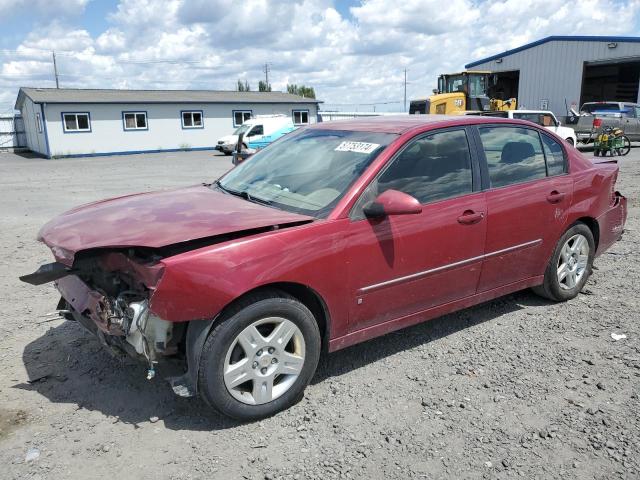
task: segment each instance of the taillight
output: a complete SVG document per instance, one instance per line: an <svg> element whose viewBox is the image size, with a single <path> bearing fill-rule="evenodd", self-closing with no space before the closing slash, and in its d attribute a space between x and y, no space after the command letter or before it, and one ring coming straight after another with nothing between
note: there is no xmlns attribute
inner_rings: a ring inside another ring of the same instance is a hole
<svg viewBox="0 0 640 480"><path fill-rule="evenodd" d="M593 121L593 128L600 128L602 125L602 119L596 118Z"/></svg>

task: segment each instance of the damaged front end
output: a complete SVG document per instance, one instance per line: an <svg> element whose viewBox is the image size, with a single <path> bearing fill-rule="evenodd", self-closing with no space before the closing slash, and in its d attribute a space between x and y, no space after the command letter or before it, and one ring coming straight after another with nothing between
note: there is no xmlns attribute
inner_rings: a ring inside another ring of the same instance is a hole
<svg viewBox="0 0 640 480"><path fill-rule="evenodd" d="M146 362L148 366L147 379L155 377L155 366L162 357L176 354L185 325L166 321L153 314L149 308L150 300L162 275L164 267L157 257L144 250L130 248L122 250L96 250L77 253L71 268L57 262L43 266L32 274L21 277L23 281L36 285L53 281L62 297L58 307L65 318L77 321L93 334L115 355L127 354Z"/></svg>

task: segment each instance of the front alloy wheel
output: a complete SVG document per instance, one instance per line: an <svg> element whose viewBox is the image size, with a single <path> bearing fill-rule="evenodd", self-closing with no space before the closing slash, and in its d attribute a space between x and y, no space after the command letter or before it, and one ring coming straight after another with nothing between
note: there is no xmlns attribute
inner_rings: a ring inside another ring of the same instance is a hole
<svg viewBox="0 0 640 480"><path fill-rule="evenodd" d="M284 318L271 317L255 321L238 335L228 350L224 364L224 380L226 388L232 396L241 402L251 405L265 404L279 397L289 390L301 373L305 357L305 342L301 331L294 323Z"/></svg>
<svg viewBox="0 0 640 480"><path fill-rule="evenodd" d="M251 294L237 301L225 310L214 325L205 342L199 359L198 392L207 403L223 414L244 421L265 418L291 406L300 400L317 367L321 348L321 337L317 320L306 306L285 292L273 289Z"/></svg>

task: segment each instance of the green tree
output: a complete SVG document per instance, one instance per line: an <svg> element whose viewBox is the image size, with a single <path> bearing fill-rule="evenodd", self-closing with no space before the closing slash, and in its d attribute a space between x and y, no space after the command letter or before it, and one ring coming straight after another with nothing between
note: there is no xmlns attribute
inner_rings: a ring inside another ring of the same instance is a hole
<svg viewBox="0 0 640 480"><path fill-rule="evenodd" d="M298 95L307 98L311 98L316 99L314 88L303 85L298 86L297 84L287 84L287 92L291 94Z"/></svg>
<svg viewBox="0 0 640 480"><path fill-rule="evenodd" d="M251 90L249 83L245 79L244 83L239 79L238 78L237 85L237 91L242 92L247 92Z"/></svg>
<svg viewBox="0 0 640 480"><path fill-rule="evenodd" d="M261 92L271 92L272 90L271 84L268 84L264 81L260 80L258 86L258 91Z"/></svg>

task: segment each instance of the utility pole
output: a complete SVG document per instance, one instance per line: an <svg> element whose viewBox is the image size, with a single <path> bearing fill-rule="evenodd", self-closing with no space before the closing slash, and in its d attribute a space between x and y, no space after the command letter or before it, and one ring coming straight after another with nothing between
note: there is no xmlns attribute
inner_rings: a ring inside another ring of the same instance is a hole
<svg viewBox="0 0 640 480"><path fill-rule="evenodd" d="M56 89L59 89L59 81L57 67L56 60L56 56L55 51L52 51L53 63L56 86Z"/></svg>
<svg viewBox="0 0 640 480"><path fill-rule="evenodd" d="M270 63L265 63L264 68L265 77L265 81L267 85L267 87L268 89L269 81Z"/></svg>
<svg viewBox="0 0 640 480"><path fill-rule="evenodd" d="M404 72L404 100L403 104L404 112L406 112L407 111L406 106L406 98L407 80L407 70L405 67Z"/></svg>

